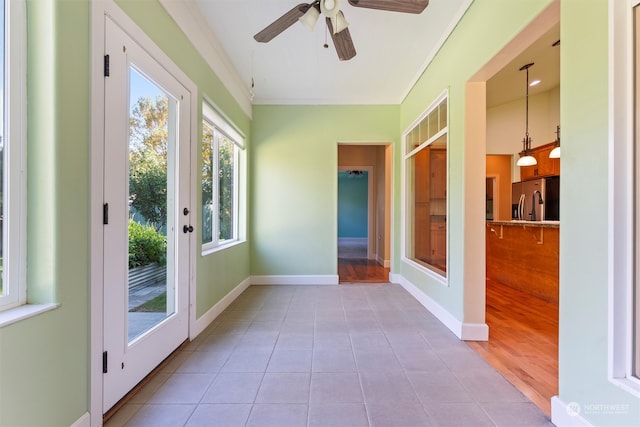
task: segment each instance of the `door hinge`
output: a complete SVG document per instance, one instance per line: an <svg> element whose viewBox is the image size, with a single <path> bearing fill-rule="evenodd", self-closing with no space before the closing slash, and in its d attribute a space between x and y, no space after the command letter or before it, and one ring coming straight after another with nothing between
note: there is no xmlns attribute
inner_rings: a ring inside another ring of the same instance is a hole
<svg viewBox="0 0 640 427"><path fill-rule="evenodd" d="M109 207L108 203L104 203L103 206L103 224L106 225L108 224L108 211Z"/></svg>
<svg viewBox="0 0 640 427"><path fill-rule="evenodd" d="M109 55L107 54L108 55L104 55L104 76L107 77L110 75L109 72Z"/></svg>
<svg viewBox="0 0 640 427"><path fill-rule="evenodd" d="M103 364L102 371L105 375L108 371L107 365L108 355L107 351L104 351L102 355L102 366Z"/></svg>

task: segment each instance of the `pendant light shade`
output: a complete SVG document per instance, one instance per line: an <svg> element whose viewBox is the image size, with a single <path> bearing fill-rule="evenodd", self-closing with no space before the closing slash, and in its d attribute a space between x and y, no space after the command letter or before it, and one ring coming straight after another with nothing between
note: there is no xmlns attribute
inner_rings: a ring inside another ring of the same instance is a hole
<svg viewBox="0 0 640 427"><path fill-rule="evenodd" d="M537 164L537 162L536 158L530 155L520 157L517 162L517 166L532 166Z"/></svg>
<svg viewBox="0 0 640 427"><path fill-rule="evenodd" d="M339 0L321 0L312 3L306 12L298 19L309 31L313 31L321 13L331 20L334 35L346 29L349 25L339 7Z"/></svg>
<svg viewBox="0 0 640 427"><path fill-rule="evenodd" d="M560 141L560 129L558 124L556 132L557 137L556 140L556 146L549 154L549 158L560 158L561 154Z"/></svg>
<svg viewBox="0 0 640 427"><path fill-rule="evenodd" d="M331 18L332 22L333 30L334 34L336 34L342 31L347 28L349 24L346 20L342 11L339 11L334 18Z"/></svg>
<svg viewBox="0 0 640 427"><path fill-rule="evenodd" d="M304 15L299 18L299 20L309 31L313 31L317 22L319 18L320 13L319 9L315 6L311 6Z"/></svg>
<svg viewBox="0 0 640 427"><path fill-rule="evenodd" d="M525 136L523 139L523 146L522 157L519 158L517 162L517 166L530 166L538 164L536 158L531 155L531 139L529 135L528 128L528 113L529 82L529 73L528 69L535 64L533 63L529 63L520 68L520 71L526 70L526 91L525 104L526 108L525 113Z"/></svg>

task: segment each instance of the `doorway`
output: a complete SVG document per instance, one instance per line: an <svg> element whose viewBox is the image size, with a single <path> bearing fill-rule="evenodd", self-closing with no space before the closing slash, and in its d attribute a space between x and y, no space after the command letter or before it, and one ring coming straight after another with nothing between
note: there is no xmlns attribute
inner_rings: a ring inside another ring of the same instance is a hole
<svg viewBox="0 0 640 427"><path fill-rule="evenodd" d="M391 157L392 153L390 144L338 144L337 199L337 216L338 232L337 241L338 273L339 283L385 283L389 281L390 252L390 225Z"/></svg>
<svg viewBox="0 0 640 427"><path fill-rule="evenodd" d="M536 267L551 265L534 258L541 253L553 253L557 243L557 230L545 229L544 240L534 240L530 246L532 226L527 224L525 236L519 239L517 233L524 229L511 222L512 212L511 182L520 181L520 167L515 166L521 147L523 127L514 126L514 117L525 117L525 78L518 70L524 64L534 62L544 86L538 86L539 98L534 99L531 120L537 146L551 141L559 118L559 76L559 51L554 51L559 45L560 3L554 2L467 82L467 132L475 137L466 139L466 156L472 149L477 157L483 156L487 161L472 172L474 192L484 185L486 198L485 212L474 212L490 222L466 232L465 241L479 245L474 248L484 252L481 269L475 270L470 280L474 285L473 291L478 295L469 311L482 309L487 324L491 330L488 342L468 342L471 346L524 394L546 413L550 414L551 397L558 394L558 302L539 297L536 293L542 286L540 278L525 280L523 289L496 279L495 271L505 272L515 278L517 271L527 271L515 263L505 261L510 253L524 254L521 265L529 267L533 261ZM520 95L508 89L504 79L510 73L515 73ZM514 249L504 250L512 240ZM554 61L546 62L557 54ZM536 251L527 251L532 246Z"/></svg>
<svg viewBox="0 0 640 427"><path fill-rule="evenodd" d="M103 350L103 413L112 407L188 337L190 269L190 248L193 229L190 225L190 191L191 157L190 129L191 111L190 92L171 74L116 24L107 18L105 22L105 47L109 60L109 72L104 81L105 96L104 173L102 181L104 198L103 221Z"/></svg>
<svg viewBox="0 0 640 427"><path fill-rule="evenodd" d="M369 166L356 166L352 167L340 167L338 171L338 258L361 259L370 259L372 251L369 239L369 230L371 210L370 205L373 201L373 168Z"/></svg>

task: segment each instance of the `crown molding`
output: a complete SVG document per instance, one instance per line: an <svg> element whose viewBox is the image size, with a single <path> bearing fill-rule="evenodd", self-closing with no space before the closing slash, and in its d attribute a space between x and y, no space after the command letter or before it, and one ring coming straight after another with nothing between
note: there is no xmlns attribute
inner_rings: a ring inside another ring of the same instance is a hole
<svg viewBox="0 0 640 427"><path fill-rule="evenodd" d="M159 0L160 3L193 45L239 105L250 119L252 115L252 104L249 89L243 82L238 72L203 16L200 10L193 0Z"/></svg>

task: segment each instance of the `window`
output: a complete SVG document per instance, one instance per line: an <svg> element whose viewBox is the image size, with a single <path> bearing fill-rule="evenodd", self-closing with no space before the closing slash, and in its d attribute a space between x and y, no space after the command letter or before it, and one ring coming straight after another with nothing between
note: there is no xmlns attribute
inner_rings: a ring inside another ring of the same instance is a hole
<svg viewBox="0 0 640 427"><path fill-rule="evenodd" d="M448 172L447 161L448 130L447 95L445 92L427 111L425 115L405 135L405 142L406 200L406 236L405 255L411 260L442 276L446 276L447 258L447 181Z"/></svg>
<svg viewBox="0 0 640 427"><path fill-rule="evenodd" d="M27 303L23 261L25 256L24 237L24 183L23 178L25 171L23 150L25 143L25 104L23 100L25 95L24 76L25 50L23 46L25 38L25 14L23 1L14 1L0 0L0 62L1 83L0 94L0 244L0 311Z"/></svg>
<svg viewBox="0 0 640 427"><path fill-rule="evenodd" d="M634 112L634 140L635 158L634 177L635 205L634 226L635 230L634 261L635 268L633 286L633 328L632 359L632 375L640 379L640 262L640 153L640 4L636 4L633 10L633 22L634 34L633 38L634 52L634 64L633 79L635 88L634 90L635 94L634 101L635 105Z"/></svg>
<svg viewBox="0 0 640 427"><path fill-rule="evenodd" d="M212 108L205 103L203 107L202 162L202 232L203 253L238 240L238 229L239 211L238 207L239 189L239 154L243 147L243 137L231 126Z"/></svg>
<svg viewBox="0 0 640 427"><path fill-rule="evenodd" d="M611 184L611 216L609 220L611 253L609 257L609 327L609 379L620 388L640 397L640 267L637 262L640 258L640 98L640 0L620 1L610 0L610 36L609 45L612 50L609 65L612 71L609 76L612 100L609 106L610 119L609 129L610 133L609 142L612 164L610 172Z"/></svg>

